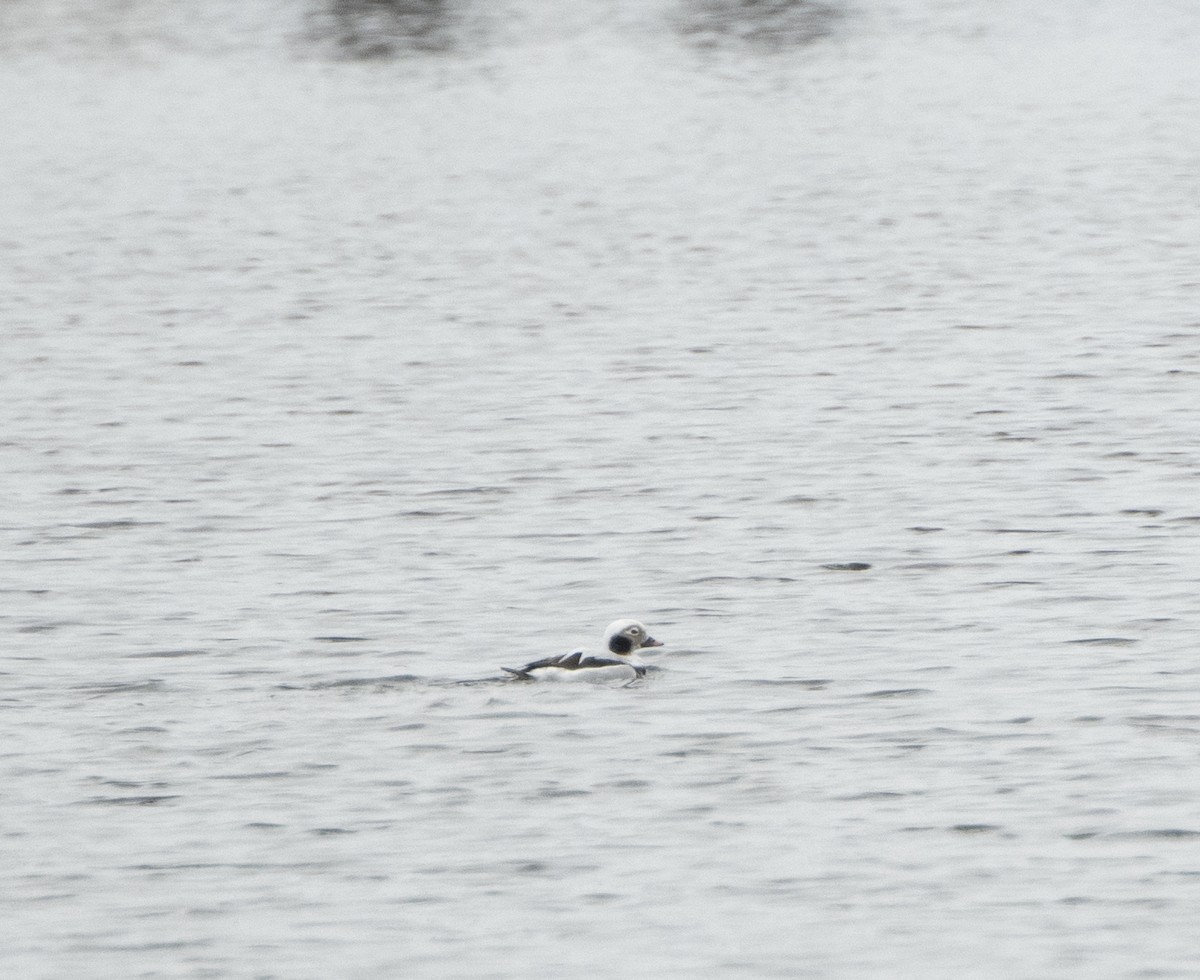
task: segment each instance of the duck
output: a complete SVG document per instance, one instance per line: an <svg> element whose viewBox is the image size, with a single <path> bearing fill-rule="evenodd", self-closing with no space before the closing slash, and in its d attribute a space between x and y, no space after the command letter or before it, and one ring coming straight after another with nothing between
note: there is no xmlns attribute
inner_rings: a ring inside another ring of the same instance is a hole
<svg viewBox="0 0 1200 980"><path fill-rule="evenodd" d="M605 654L589 654L582 650L534 661L519 668L501 667L505 671L519 680L566 680L605 681L614 680L635 681L645 676L647 669L638 656L638 650L664 646L662 642L653 638L643 623L632 619L619 619L608 625L604 633Z"/></svg>

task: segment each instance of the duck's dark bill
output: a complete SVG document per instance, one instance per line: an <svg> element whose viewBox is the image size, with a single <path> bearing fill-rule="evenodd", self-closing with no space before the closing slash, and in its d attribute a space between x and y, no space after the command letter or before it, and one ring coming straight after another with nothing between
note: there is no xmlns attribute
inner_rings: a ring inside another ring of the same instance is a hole
<svg viewBox="0 0 1200 980"><path fill-rule="evenodd" d="M660 647L664 645L664 643L653 638L648 638L642 643L642 647Z"/></svg>

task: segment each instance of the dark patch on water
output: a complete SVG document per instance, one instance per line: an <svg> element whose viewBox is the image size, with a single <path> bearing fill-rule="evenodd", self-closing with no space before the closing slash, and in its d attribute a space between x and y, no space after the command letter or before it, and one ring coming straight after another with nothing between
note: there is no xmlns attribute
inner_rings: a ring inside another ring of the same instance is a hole
<svg viewBox="0 0 1200 980"><path fill-rule="evenodd" d="M87 529L102 530L123 529L139 527L161 526L162 522L154 521L142 521L131 519L120 519L116 520L88 522L76 524L68 524L63 526Z"/></svg>
<svg viewBox="0 0 1200 980"><path fill-rule="evenodd" d="M1136 725L1144 734L1154 734L1158 733L1169 734L1182 734L1193 735L1200 733L1200 729L1194 726L1156 722L1140 722L1131 719L1131 724Z"/></svg>
<svg viewBox="0 0 1200 980"><path fill-rule="evenodd" d="M824 563L820 567L827 570L838 571L863 571L868 570L873 566L867 562L851 561L852 562L830 563Z"/></svg>
<svg viewBox="0 0 1200 980"><path fill-rule="evenodd" d="M519 711L501 710L462 716L467 720L497 720L520 719L566 719L574 717L572 713L568 712L540 711ZM506 677L499 682L506 685L510 683Z"/></svg>
<svg viewBox="0 0 1200 980"><path fill-rule="evenodd" d="M209 651L201 649L179 649L173 650L152 651L143 653L128 654L127 659L168 659L207 655Z"/></svg>
<svg viewBox="0 0 1200 980"><path fill-rule="evenodd" d="M1094 638L1083 638L1064 641L1066 644L1075 645L1102 646L1126 646L1133 645L1139 642L1138 639L1122 637L1096 637Z"/></svg>
<svg viewBox="0 0 1200 980"><path fill-rule="evenodd" d="M688 43L701 48L712 48L732 44L741 44L767 50L781 50L813 43L831 34L842 11L831 4L812 0L685 0L676 18L677 30Z"/></svg>
<svg viewBox="0 0 1200 980"><path fill-rule="evenodd" d="M209 777L215 780L246 780L269 779L287 778L295 775L295 773L288 771L261 771L257 772L220 774Z"/></svg>
<svg viewBox="0 0 1200 980"><path fill-rule="evenodd" d="M507 487L483 485L484 486L460 487L448 488L424 492L419 496L445 496L480 495L485 496L510 495L513 491Z"/></svg>
<svg viewBox="0 0 1200 980"><path fill-rule="evenodd" d="M850 802L884 800L899 798L903 798L914 794L890 791L870 791L850 795L837 797L833 798L840 801Z"/></svg>
<svg viewBox="0 0 1200 980"><path fill-rule="evenodd" d="M210 945L211 941L207 939L198 939L196 940L183 940L150 942L130 944L96 944L93 949L108 953L167 952L195 948L203 948Z"/></svg>
<svg viewBox="0 0 1200 980"><path fill-rule="evenodd" d="M1132 723L1162 723L1169 722L1200 721L1200 715L1189 714L1181 715L1166 715L1155 714L1151 715L1132 716L1127 719Z"/></svg>
<svg viewBox="0 0 1200 980"><path fill-rule="evenodd" d="M340 595L343 593L332 590L300 590L295 592L271 593L272 597L326 597Z"/></svg>
<svg viewBox="0 0 1200 980"><path fill-rule="evenodd" d="M65 622L45 622L19 627L16 632L22 634L33 634L45 632L50 632L69 624Z"/></svg>
<svg viewBox="0 0 1200 980"><path fill-rule="evenodd" d="M511 675L461 679L449 678L429 678L425 680L428 685L434 687L464 687L510 685L514 679Z"/></svg>
<svg viewBox="0 0 1200 980"><path fill-rule="evenodd" d="M403 674L378 677L346 678L330 681L317 682L306 687L295 685L277 685L282 689L304 689L319 690L341 688L350 688L374 686L387 687L402 684L410 684L421 679L416 675Z"/></svg>
<svg viewBox="0 0 1200 980"><path fill-rule="evenodd" d="M1028 534L1051 535L1064 533L1063 529L1025 528L1021 528L987 528L983 529L988 533L999 534Z"/></svg>
<svg viewBox="0 0 1200 980"><path fill-rule="evenodd" d="M718 575L714 576L706 576L689 580L685 580L684 584L705 584L719 582L769 582L786 584L796 582L798 579L782 576L764 576L760 575L740 576L729 576Z"/></svg>
<svg viewBox="0 0 1200 980"><path fill-rule="evenodd" d="M549 787L540 789L537 793L537 798L550 799L580 797L588 796L592 795L590 790L561 788L557 787Z"/></svg>
<svg viewBox="0 0 1200 980"><path fill-rule="evenodd" d="M116 682L88 685L79 685L71 689L91 694L93 698L128 693L146 693L163 691L164 683L156 678L144 681L130 682Z"/></svg>
<svg viewBox="0 0 1200 980"><path fill-rule="evenodd" d="M79 802L91 805L132 806L150 806L159 804L166 801L178 799L180 795L139 795L137 796L111 797L95 797Z"/></svg>
<svg viewBox="0 0 1200 980"><path fill-rule="evenodd" d="M330 636L318 636L311 638L315 641L330 643L367 642L372 638L360 636L348 636L332 635Z"/></svg>
<svg viewBox="0 0 1200 980"><path fill-rule="evenodd" d="M891 698L914 697L932 693L931 689L913 688L907 689L884 689L866 693L865 697L882 699Z"/></svg>
<svg viewBox="0 0 1200 980"><path fill-rule="evenodd" d="M961 824L952 825L949 829L955 832L967 834L975 834L999 832L1003 828L999 825L981 823L963 823Z"/></svg>
<svg viewBox="0 0 1200 980"><path fill-rule="evenodd" d="M311 35L315 41L331 40L340 56L355 60L391 59L410 53L438 53L453 50L461 41L463 3L458 0L326 0L310 15Z"/></svg>
<svg viewBox="0 0 1200 980"><path fill-rule="evenodd" d="M1200 830L1176 828L1164 828L1160 829L1150 829L1135 831L1116 832L1104 836L1114 839L1158 839L1181 840L1191 840L1200 838Z"/></svg>
<svg viewBox="0 0 1200 980"><path fill-rule="evenodd" d="M691 739L720 740L730 738L740 739L749 736L751 732L741 731L689 731L684 733L668 734L660 737L668 739Z"/></svg>

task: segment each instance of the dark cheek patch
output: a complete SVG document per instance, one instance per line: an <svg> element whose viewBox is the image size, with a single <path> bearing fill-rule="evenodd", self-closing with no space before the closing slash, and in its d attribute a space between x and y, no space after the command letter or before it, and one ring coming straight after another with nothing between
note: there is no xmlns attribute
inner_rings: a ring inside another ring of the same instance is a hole
<svg viewBox="0 0 1200 980"><path fill-rule="evenodd" d="M611 638L609 642L609 649L612 653L620 655L630 653L633 648L632 641L627 637L622 635L618 635Z"/></svg>

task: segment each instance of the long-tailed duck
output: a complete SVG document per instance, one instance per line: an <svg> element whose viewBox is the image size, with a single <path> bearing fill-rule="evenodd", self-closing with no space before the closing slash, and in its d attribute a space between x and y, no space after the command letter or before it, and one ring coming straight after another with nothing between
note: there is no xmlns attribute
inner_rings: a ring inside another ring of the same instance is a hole
<svg viewBox="0 0 1200 980"><path fill-rule="evenodd" d="M521 680L576 680L597 681L620 680L632 681L645 676L646 667L637 656L637 651L643 648L660 647L663 643L651 637L644 625L637 621L625 619L615 621L607 627L604 638L607 654L590 655L581 650L532 662L520 668L501 668Z"/></svg>

